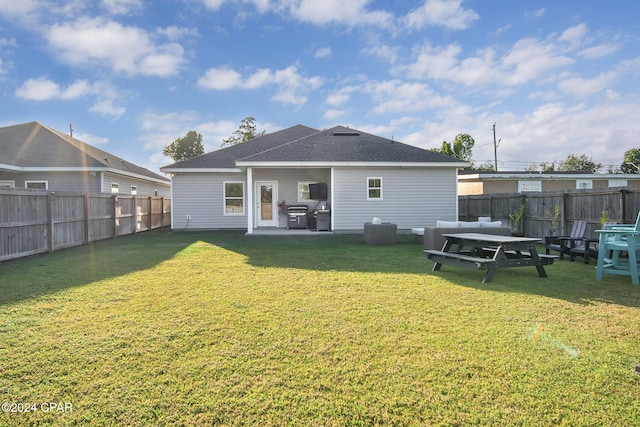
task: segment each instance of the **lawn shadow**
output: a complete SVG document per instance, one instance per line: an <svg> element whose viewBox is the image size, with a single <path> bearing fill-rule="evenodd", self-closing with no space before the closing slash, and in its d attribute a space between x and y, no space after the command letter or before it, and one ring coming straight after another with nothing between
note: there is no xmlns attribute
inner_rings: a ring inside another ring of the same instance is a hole
<svg viewBox="0 0 640 427"><path fill-rule="evenodd" d="M640 308L640 287L633 286L628 277L607 276L601 281L595 281L595 263L587 264L578 261L556 260L554 264L545 267L548 277L541 278L534 267L513 268L498 270L490 283L482 284L484 272L445 266L440 272L432 273L433 262L427 260L421 245L415 243L412 235L400 235L398 244L390 246L374 246L365 244L362 235L334 235L313 237L263 236L237 236L231 240L213 235L211 242L247 256L249 263L254 266L306 269L322 271L333 270L355 272L371 272L416 274L424 277L426 287L430 277L436 276L458 285L481 290L538 295L585 305L601 302Z"/></svg>
<svg viewBox="0 0 640 427"><path fill-rule="evenodd" d="M0 306L23 300L54 293L70 288L151 268L166 260L171 258L186 247L199 239L199 235L188 233L172 233L166 228L94 242L90 244L61 250L55 252L7 261L0 263Z"/></svg>

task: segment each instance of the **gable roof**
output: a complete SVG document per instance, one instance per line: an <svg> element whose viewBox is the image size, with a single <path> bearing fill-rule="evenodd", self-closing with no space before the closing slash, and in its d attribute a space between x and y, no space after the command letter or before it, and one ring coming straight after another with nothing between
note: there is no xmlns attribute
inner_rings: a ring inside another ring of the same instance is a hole
<svg viewBox="0 0 640 427"><path fill-rule="evenodd" d="M467 167L468 163L444 154L423 149L342 126L320 131L298 125L293 127L230 147L212 152L165 167L160 170L172 172L194 169L235 168L245 166L269 166L273 167L302 166L326 167L333 165L359 164L394 165L425 165L423 164L457 167Z"/></svg>
<svg viewBox="0 0 640 427"><path fill-rule="evenodd" d="M79 140L36 122L27 123L0 128L0 170L7 170L15 172L40 171L108 171L168 183L168 179L149 170L122 159Z"/></svg>
<svg viewBox="0 0 640 427"><path fill-rule="evenodd" d="M182 169L197 169L236 168L236 160L247 157L266 150L272 149L279 146L319 132L318 130L301 125L297 125L292 127L269 134L264 135L242 143L223 148L188 159L176 163L162 168L160 170Z"/></svg>

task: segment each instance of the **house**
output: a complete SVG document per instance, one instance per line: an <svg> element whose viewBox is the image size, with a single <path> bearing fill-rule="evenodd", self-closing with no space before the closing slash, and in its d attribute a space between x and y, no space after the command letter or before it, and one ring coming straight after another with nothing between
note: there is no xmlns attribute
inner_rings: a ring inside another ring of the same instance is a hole
<svg viewBox="0 0 640 427"><path fill-rule="evenodd" d="M243 143L210 152L160 169L172 175L172 229L177 230L206 229L245 229L248 234L264 229L308 228L313 221L305 221L305 211L323 213L328 223L326 229L338 232L362 231L365 223L378 216L382 221L396 223L399 230L409 230L413 227L433 225L439 220L457 220L457 170L469 164L455 158L342 126L320 131L299 124Z"/></svg>
<svg viewBox="0 0 640 427"><path fill-rule="evenodd" d="M599 174L580 172L523 172L482 172L466 170L460 172L458 176L458 191L460 195L468 195L512 193L573 190L578 189L602 189L618 187L640 187L640 174Z"/></svg>
<svg viewBox="0 0 640 427"><path fill-rule="evenodd" d="M41 189L56 191L104 193L168 197L170 193L170 182L167 178L83 142L77 139L35 122L22 124L0 128L0 187L11 187Z"/></svg>

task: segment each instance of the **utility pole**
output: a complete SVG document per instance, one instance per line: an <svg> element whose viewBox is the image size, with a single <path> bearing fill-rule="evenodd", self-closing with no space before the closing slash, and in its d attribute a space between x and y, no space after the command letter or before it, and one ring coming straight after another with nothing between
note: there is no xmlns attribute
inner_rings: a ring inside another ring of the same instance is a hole
<svg viewBox="0 0 640 427"><path fill-rule="evenodd" d="M73 130L71 122L69 126L70 132L70 136L73 137ZM494 137L495 139L495 134Z"/></svg>
<svg viewBox="0 0 640 427"><path fill-rule="evenodd" d="M494 165L496 173L498 170L497 152L497 148L498 144L496 141L496 133L495 131L496 125L494 122L493 126L493 130L494 148L494 155L495 161Z"/></svg>

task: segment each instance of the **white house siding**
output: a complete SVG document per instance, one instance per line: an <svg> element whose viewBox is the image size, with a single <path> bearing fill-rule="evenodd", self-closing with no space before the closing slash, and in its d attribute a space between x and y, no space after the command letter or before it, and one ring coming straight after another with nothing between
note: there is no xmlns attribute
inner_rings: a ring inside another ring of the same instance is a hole
<svg viewBox="0 0 640 427"><path fill-rule="evenodd" d="M118 174L105 172L103 182L102 192L107 193L111 193L111 183L117 183L119 187L119 194L127 195L131 194L131 186L133 185L137 187L137 195L144 196L154 196L157 190L157 196L164 197L170 197L170 186L169 182L163 184Z"/></svg>
<svg viewBox="0 0 640 427"><path fill-rule="evenodd" d="M335 168L333 175L333 197L332 214L335 231L362 230L365 222L371 222L374 216L380 218L385 222L391 222L397 224L399 230L407 230L412 228L435 225L437 220L457 220L457 173L455 168ZM382 178L383 192L383 200L367 200L367 178Z"/></svg>
<svg viewBox="0 0 640 427"><path fill-rule="evenodd" d="M306 204L314 208L316 201L299 201L297 197L297 186L298 182L322 182L327 183L330 187L330 170L326 168L308 169L289 168L285 169L277 168L272 169L254 169L253 177L255 181L278 181L278 193L276 197L280 201L284 200L288 204Z"/></svg>
<svg viewBox="0 0 640 427"><path fill-rule="evenodd" d="M231 181L246 181L246 175L242 173L176 173L172 180L172 230L227 229L246 229L247 223L247 206L245 206L245 213L240 215L224 215L224 182ZM245 184L245 205L247 189ZM187 220L188 215L191 219Z"/></svg>

